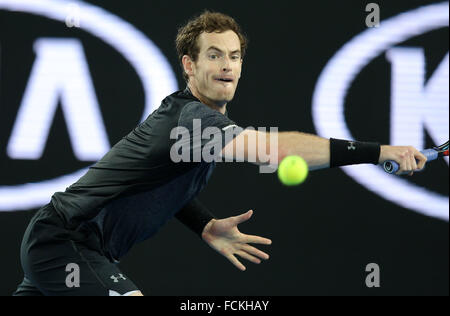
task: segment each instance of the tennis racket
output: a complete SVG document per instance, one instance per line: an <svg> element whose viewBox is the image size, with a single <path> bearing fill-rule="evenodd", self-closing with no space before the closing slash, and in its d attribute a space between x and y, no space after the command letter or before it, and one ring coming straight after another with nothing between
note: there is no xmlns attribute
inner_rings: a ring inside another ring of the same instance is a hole
<svg viewBox="0 0 450 316"><path fill-rule="evenodd" d="M427 162L429 162L435 160L440 157L449 156L449 141L448 141L440 146L428 149L426 149L420 152L423 154L427 157ZM386 172L390 174L396 173L399 169L400 167L398 163L394 161L391 160L389 161L384 162L383 167L385 171Z"/></svg>

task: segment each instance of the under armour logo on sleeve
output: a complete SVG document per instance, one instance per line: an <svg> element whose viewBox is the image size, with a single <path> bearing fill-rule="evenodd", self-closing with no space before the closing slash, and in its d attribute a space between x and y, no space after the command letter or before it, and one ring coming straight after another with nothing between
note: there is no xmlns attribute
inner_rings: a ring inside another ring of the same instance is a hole
<svg viewBox="0 0 450 316"><path fill-rule="evenodd" d="M239 126L236 125L230 125L225 127L221 130L225 131L231 128L235 128Z"/></svg>

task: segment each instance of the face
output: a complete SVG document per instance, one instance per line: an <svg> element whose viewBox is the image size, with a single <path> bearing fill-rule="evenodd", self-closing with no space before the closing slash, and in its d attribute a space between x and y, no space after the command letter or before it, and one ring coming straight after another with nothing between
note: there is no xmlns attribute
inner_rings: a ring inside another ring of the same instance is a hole
<svg viewBox="0 0 450 316"><path fill-rule="evenodd" d="M230 30L222 33L202 33L198 39L198 45L200 49L197 61L193 62L187 55L183 58L186 62L185 67L186 72L189 76L189 83L194 95L198 94L201 101L210 103L221 107L233 99L241 74L242 64L241 48L239 38L235 32Z"/></svg>

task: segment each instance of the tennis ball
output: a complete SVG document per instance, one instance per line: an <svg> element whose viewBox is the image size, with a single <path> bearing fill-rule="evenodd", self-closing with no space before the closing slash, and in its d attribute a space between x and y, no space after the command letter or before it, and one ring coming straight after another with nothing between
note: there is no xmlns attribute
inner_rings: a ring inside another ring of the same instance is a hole
<svg viewBox="0 0 450 316"><path fill-rule="evenodd" d="M278 170L278 176L280 180L284 185L289 186L293 186L298 185L304 182L307 177L308 173L308 166L306 162L303 158L299 156L292 155L284 158L279 165Z"/></svg>

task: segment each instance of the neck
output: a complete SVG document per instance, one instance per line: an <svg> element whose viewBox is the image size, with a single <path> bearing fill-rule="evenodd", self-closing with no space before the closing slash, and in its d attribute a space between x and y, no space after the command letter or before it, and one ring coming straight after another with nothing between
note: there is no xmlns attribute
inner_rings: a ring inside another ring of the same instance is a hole
<svg viewBox="0 0 450 316"><path fill-rule="evenodd" d="M220 113L225 114L226 110L227 103L219 104L202 95L194 86L189 83L188 82L188 86L192 94L204 104L213 109L220 112Z"/></svg>

